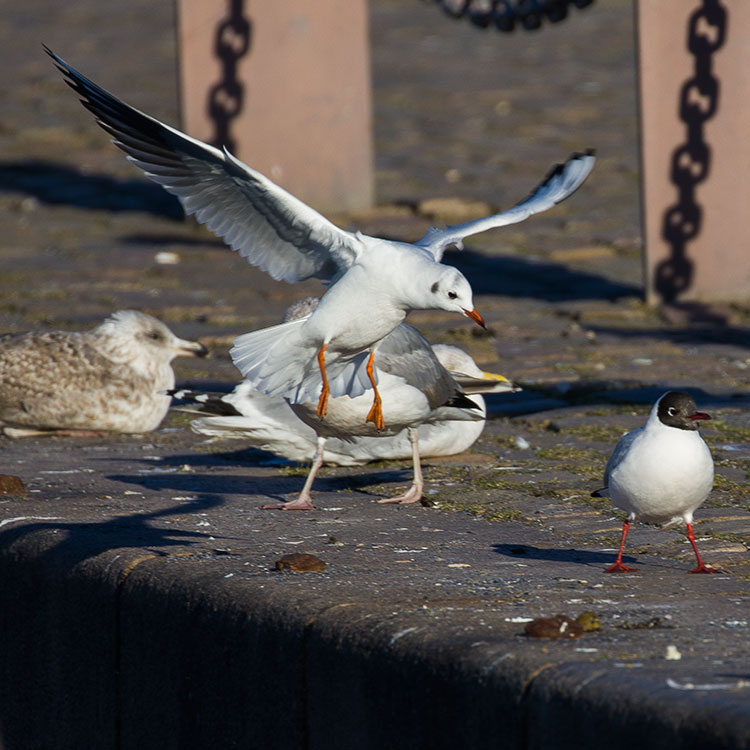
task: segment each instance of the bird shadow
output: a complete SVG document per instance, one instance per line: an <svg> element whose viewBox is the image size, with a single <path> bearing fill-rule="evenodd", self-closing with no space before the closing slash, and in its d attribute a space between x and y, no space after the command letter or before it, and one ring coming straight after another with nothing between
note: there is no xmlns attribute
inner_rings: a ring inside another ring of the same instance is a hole
<svg viewBox="0 0 750 750"><path fill-rule="evenodd" d="M0 192L25 194L47 205L67 205L85 209L119 212L138 211L176 220L184 219L185 214L178 200L156 184L142 178L120 179L106 175L86 174L70 166L45 160L30 160L0 163ZM642 295L642 289L638 286L610 280L598 275L568 268L560 264L523 258L488 256L468 248L461 252L448 251L445 261L457 265L467 277L477 294L505 295L512 297L532 297L548 301L558 301L574 299L617 299ZM135 233L125 239L133 244L155 244L155 237ZM190 244L190 239L179 237L176 241ZM201 239L192 241L204 245L212 241ZM224 247L224 243L216 239L214 245ZM165 238L162 243L170 243L172 238Z"/></svg>
<svg viewBox="0 0 750 750"><path fill-rule="evenodd" d="M586 328L599 336L604 335L616 336L622 340L652 338L662 341L669 341L687 346L698 344L725 344L748 348L750 344L750 328L730 324L727 317L718 313L711 314L710 310L704 315L696 308L690 307L695 313L689 313L685 319L685 324L679 327L660 326L656 328L647 329L643 328L633 329L618 328L587 323Z"/></svg>
<svg viewBox="0 0 750 750"><path fill-rule="evenodd" d="M616 300L627 297L643 297L643 291L640 286L614 281L598 275L570 268L557 263L526 258L503 256L490 256L467 248L462 251L447 251L442 261L459 268L469 281L475 294L498 295L513 297L528 297L552 302L581 299L593 299Z"/></svg>
<svg viewBox="0 0 750 750"><path fill-rule="evenodd" d="M169 456L135 474L111 474L107 479L155 491L173 491L190 494L255 495L266 497L278 497L299 492L306 479L308 464L278 458L274 454L251 448L233 451L204 454L189 454ZM410 468L406 463L403 467L391 465L363 471L361 467L347 467L358 471L345 471L341 474L326 474L327 468L323 468L315 480L314 490L324 492L351 491L371 495L365 488L374 485L410 481ZM199 469L215 469L222 466L228 468L282 468L280 473L257 475L248 472L240 476L223 473L211 474ZM297 470L294 474L286 474L282 471L287 468ZM184 466L189 466L190 470L180 471Z"/></svg>
<svg viewBox="0 0 750 750"><path fill-rule="evenodd" d="M183 547L208 538L210 534L175 528L160 528L150 525L151 521L180 514L202 512L221 505L225 500L217 495L204 494L195 498L188 507L183 503L152 511L131 512L101 521L66 521L52 518L0 529L0 547L10 549L15 543L40 531L53 530L59 537L59 542L49 547L36 558L43 562L48 561L58 570L62 567L69 568L110 550L127 548L142 549L147 548L160 549L178 546Z"/></svg>
<svg viewBox="0 0 750 750"><path fill-rule="evenodd" d="M114 211L137 211L177 220L184 219L184 212L178 200L159 186L144 179L119 179L105 175L85 174L76 169L66 165L43 160L28 160L0 163L0 192L25 194L45 204L54 205L67 205L81 208Z"/></svg>
<svg viewBox="0 0 750 750"><path fill-rule="evenodd" d="M498 554L519 559L543 560L553 562L592 564L610 564L614 562L615 554L589 550L549 548L542 548L524 544L494 544L493 549ZM638 561L632 556L624 555L622 561L634 563Z"/></svg>

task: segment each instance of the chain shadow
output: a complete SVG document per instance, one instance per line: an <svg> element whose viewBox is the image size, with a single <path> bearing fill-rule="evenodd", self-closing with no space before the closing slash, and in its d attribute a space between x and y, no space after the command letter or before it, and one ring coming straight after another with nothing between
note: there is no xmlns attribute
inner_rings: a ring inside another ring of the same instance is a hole
<svg viewBox="0 0 750 750"><path fill-rule="evenodd" d="M229 0L227 14L216 27L213 52L221 67L220 80L210 88L207 101L207 114L213 126L213 133L209 142L219 148L224 147L236 154L236 142L231 133L232 122L242 113L245 100L245 87L238 75L237 70L239 61L250 52L253 23L244 15L244 0Z"/></svg>
<svg viewBox="0 0 750 750"><path fill-rule="evenodd" d="M703 0L700 7L691 14L688 23L687 47L694 59L694 74L682 85L680 92L678 114L686 129L686 140L672 152L670 170L670 180L677 190L677 201L666 210L662 219L662 236L669 247L669 257L658 264L654 271L654 288L665 302L672 303L693 284L694 263L688 256L687 245L699 235L702 227L703 210L697 199L697 188L709 176L711 164L711 147L705 139L704 124L715 115L719 105L720 82L712 72L712 55L723 46L726 37L728 12L718 0Z"/></svg>

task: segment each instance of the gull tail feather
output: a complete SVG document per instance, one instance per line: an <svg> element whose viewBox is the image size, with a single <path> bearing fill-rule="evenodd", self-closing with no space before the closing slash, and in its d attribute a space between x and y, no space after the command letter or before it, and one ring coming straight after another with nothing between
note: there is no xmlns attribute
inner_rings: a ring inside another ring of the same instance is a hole
<svg viewBox="0 0 750 750"><path fill-rule="evenodd" d="M301 327L307 319L304 318L239 336L230 352L235 365L254 388L270 396L281 396L292 403L303 403L308 400L314 401L319 398L322 386L322 381L317 360L317 348L302 341ZM369 353L365 352L351 356L326 356L326 370L329 382L331 398L347 395L353 397L359 396L371 387L366 369Z"/></svg>
<svg viewBox="0 0 750 750"><path fill-rule="evenodd" d="M312 372L316 352L314 348L302 342L300 330L306 319L301 319L241 335L235 339L234 346L230 351L233 362L245 378L257 389L268 395L278 395L285 396L291 392Z"/></svg>

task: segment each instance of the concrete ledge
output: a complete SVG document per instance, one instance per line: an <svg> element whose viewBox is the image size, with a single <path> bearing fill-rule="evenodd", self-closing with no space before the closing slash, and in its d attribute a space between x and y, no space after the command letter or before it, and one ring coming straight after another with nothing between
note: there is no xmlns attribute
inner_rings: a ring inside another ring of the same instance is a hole
<svg viewBox="0 0 750 750"><path fill-rule="evenodd" d="M750 710L745 690L697 691L668 688L665 668L624 669L610 663L563 661L556 643L519 650L518 625L508 633L477 633L472 621L476 600L450 600L439 623L429 616L433 601L420 607L408 600L359 597L349 587L338 602L315 576L279 574L289 585L269 586L266 579L239 579L237 559L222 556L172 555L130 546L101 550L108 541L101 530L78 527L74 532L49 527L54 521L30 521L2 534L0 560L0 746L5 750L45 748L145 748L261 747L269 750L371 748L517 748L547 750L599 745L606 738L607 748L744 748L750 746ZM672 679L688 681L698 666L687 661L668 665ZM748 679L741 667L726 680ZM114 535L121 544L131 532L124 528Z"/></svg>

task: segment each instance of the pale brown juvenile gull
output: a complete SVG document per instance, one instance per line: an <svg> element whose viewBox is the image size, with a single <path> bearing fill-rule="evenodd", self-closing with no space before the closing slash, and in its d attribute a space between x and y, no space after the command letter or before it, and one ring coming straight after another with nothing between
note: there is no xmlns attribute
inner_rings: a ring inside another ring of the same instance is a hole
<svg viewBox="0 0 750 750"><path fill-rule="evenodd" d="M84 332L53 331L0 335L0 428L9 438L48 434L76 434L107 431L130 433L148 432L159 426L169 407L170 397L162 392L174 387L174 374L170 363L177 356L205 356L207 350L201 343L179 339L158 318L133 310L123 310L115 313L93 330Z"/></svg>

